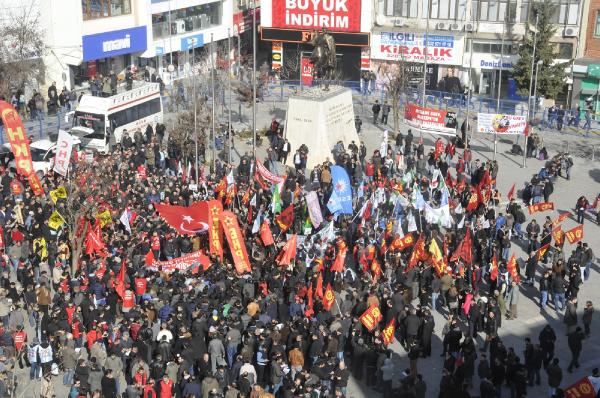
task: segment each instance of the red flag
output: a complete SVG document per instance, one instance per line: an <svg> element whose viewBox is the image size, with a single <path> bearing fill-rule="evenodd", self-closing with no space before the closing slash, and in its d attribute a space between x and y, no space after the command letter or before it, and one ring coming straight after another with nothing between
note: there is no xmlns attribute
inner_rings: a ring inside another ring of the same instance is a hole
<svg viewBox="0 0 600 398"><path fill-rule="evenodd" d="M242 274L246 272L251 272L251 268L249 259L244 239L235 215L229 211L223 211L220 216L220 220L223 226L233 260L238 274Z"/></svg>
<svg viewBox="0 0 600 398"><path fill-rule="evenodd" d="M586 376L575 383L564 389L564 398L596 398L598 392L595 387L590 380L589 376Z"/></svg>
<svg viewBox="0 0 600 398"><path fill-rule="evenodd" d="M588 209L595 209L598 205L598 203L600 199L600 195L597 195L592 205L588 205Z"/></svg>
<svg viewBox="0 0 600 398"><path fill-rule="evenodd" d="M326 311L329 311L333 305L335 301L335 296L332 288L330 284L328 282L325 292L322 303L323 303L323 306Z"/></svg>
<svg viewBox="0 0 600 398"><path fill-rule="evenodd" d="M510 259L507 265L507 270L514 281L518 284L520 283L520 276L517 269L517 265L515 255L513 254Z"/></svg>
<svg viewBox="0 0 600 398"><path fill-rule="evenodd" d="M178 231L180 234L194 236L209 230L209 204L205 200L204 202L195 202L189 207L180 206L165 204L153 204L156 210L169 226Z"/></svg>
<svg viewBox="0 0 600 398"><path fill-rule="evenodd" d="M389 250L393 252L400 251L402 251L407 248L411 246L415 243L414 240L412 233L409 233L403 237L397 236L396 237L392 242L389 247Z"/></svg>
<svg viewBox="0 0 600 398"><path fill-rule="evenodd" d="M582 240L583 238L583 224L580 225L572 229L565 232L566 237L570 244L572 244Z"/></svg>
<svg viewBox="0 0 600 398"><path fill-rule="evenodd" d="M392 343L394 339L395 327L395 318L392 318L386 326L382 331L382 338L385 345L387 346Z"/></svg>
<svg viewBox="0 0 600 398"><path fill-rule="evenodd" d="M480 198L481 194L478 192L472 192L467 205L466 208L467 211L474 211L477 207L481 199Z"/></svg>
<svg viewBox="0 0 600 398"><path fill-rule="evenodd" d="M278 215L275 219L275 221L280 228L281 232L285 232L292 226L294 219L294 207L292 203Z"/></svg>
<svg viewBox="0 0 600 398"><path fill-rule="evenodd" d="M420 235L414 247L410 257L409 262L405 271L406 272L410 271L417 263L420 259L424 258L425 252L425 244L424 239L422 235Z"/></svg>
<svg viewBox="0 0 600 398"><path fill-rule="evenodd" d="M268 221L265 219L261 225L260 230L260 237L262 241L265 246L273 245L274 243L274 239L270 229Z"/></svg>
<svg viewBox="0 0 600 398"><path fill-rule="evenodd" d="M541 261L543 258L543 257L548 250L550 246L550 243L547 243L539 248L537 251L537 261Z"/></svg>
<svg viewBox="0 0 600 398"><path fill-rule="evenodd" d="M369 331L373 331L381 320L382 316L380 309L376 306L372 306L367 309L359 318L361 322Z"/></svg>
<svg viewBox="0 0 600 398"><path fill-rule="evenodd" d="M375 284L377 280L382 274L382 270L381 266L377 260L374 260L371 265L371 271L373 274L373 280Z"/></svg>
<svg viewBox="0 0 600 398"><path fill-rule="evenodd" d="M148 250L148 251L145 257L145 263L147 266L151 266L154 262L155 259L152 250Z"/></svg>
<svg viewBox="0 0 600 398"><path fill-rule="evenodd" d="M125 260L123 260L121 266L115 285L115 290L121 299L123 299L125 291L125 272L126 264Z"/></svg>
<svg viewBox="0 0 600 398"><path fill-rule="evenodd" d="M312 284L310 284L308 289L307 296L307 304L305 312L305 316L308 318L312 317L314 313L313 302L313 289Z"/></svg>
<svg viewBox="0 0 600 398"><path fill-rule="evenodd" d="M533 214L537 212L543 212L549 210L554 210L554 203L552 202L541 202L543 203L539 203L532 205L528 206L529 214Z"/></svg>
<svg viewBox="0 0 600 398"><path fill-rule="evenodd" d="M492 259L490 270L490 279L494 281L497 279L498 271L498 266L496 253L494 252Z"/></svg>
<svg viewBox="0 0 600 398"><path fill-rule="evenodd" d="M562 247L564 243L565 238L565 234L563 231L561 226L557 226L559 227L553 229L552 232L553 237L555 242L555 246L558 247Z"/></svg>
<svg viewBox="0 0 600 398"><path fill-rule="evenodd" d="M229 188L226 193L225 206L230 206L235 198L237 194L237 188L236 184L232 184Z"/></svg>
<svg viewBox="0 0 600 398"><path fill-rule="evenodd" d="M458 261L459 257L467 264L472 264L472 241L470 233L470 230L467 229L464 239L462 240L454 254L451 256L450 261L453 262Z"/></svg>
<svg viewBox="0 0 600 398"><path fill-rule="evenodd" d="M209 253L213 255L218 255L222 262L223 256L223 230L221 227L220 217L223 210L222 203L216 199L208 201L209 216L208 220L209 244Z"/></svg>
<svg viewBox="0 0 600 398"><path fill-rule="evenodd" d="M507 197L509 201L512 200L513 196L514 196L516 184L514 182L511 188L508 193Z"/></svg>
<svg viewBox="0 0 600 398"><path fill-rule="evenodd" d="M324 295L323 288L323 276L322 272L319 272L319 274L317 280L315 292L316 297L318 297L321 299L323 299Z"/></svg>
<svg viewBox="0 0 600 398"><path fill-rule="evenodd" d="M250 224L252 223L253 217L253 206L249 206L248 208L247 215L247 223Z"/></svg>
<svg viewBox="0 0 600 398"><path fill-rule="evenodd" d="M297 235L293 234L291 238L286 242L279 255L277 256L276 263L281 266L289 265L292 259L294 259L296 255L297 239Z"/></svg>
<svg viewBox="0 0 600 398"><path fill-rule="evenodd" d="M94 254L92 253L99 254L104 250L105 246L104 242L102 241L102 237L99 223L96 223L96 227L92 229L88 224L88 231L85 240L86 254Z"/></svg>
<svg viewBox="0 0 600 398"><path fill-rule="evenodd" d="M555 220L552 222L553 226L557 226L563 222L570 214L571 213L567 211L560 214L559 215L556 220Z"/></svg>
<svg viewBox="0 0 600 398"><path fill-rule="evenodd" d="M340 272L340 273L344 271L344 268L345 260L347 252L347 248L343 248L339 249L336 258L334 262L331 266L330 270L334 272Z"/></svg>
<svg viewBox="0 0 600 398"><path fill-rule="evenodd" d="M0 227L0 249L3 249L5 247L4 236L4 231L1 225Z"/></svg>

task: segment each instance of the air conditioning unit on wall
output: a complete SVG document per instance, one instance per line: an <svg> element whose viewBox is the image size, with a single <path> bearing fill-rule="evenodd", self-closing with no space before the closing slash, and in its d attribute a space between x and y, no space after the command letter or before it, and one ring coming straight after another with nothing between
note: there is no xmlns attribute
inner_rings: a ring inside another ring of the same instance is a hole
<svg viewBox="0 0 600 398"><path fill-rule="evenodd" d="M462 30L462 28L461 24L457 23L451 23L450 26L450 30L454 31L458 31Z"/></svg>
<svg viewBox="0 0 600 398"><path fill-rule="evenodd" d="M449 24L444 22L440 22L436 24L435 27L436 30L448 30L448 28Z"/></svg>
<svg viewBox="0 0 600 398"><path fill-rule="evenodd" d="M579 36L579 29L575 27L566 27L563 32L563 36L566 37L575 37Z"/></svg>
<svg viewBox="0 0 600 398"><path fill-rule="evenodd" d="M464 30L467 32L475 32L476 30L476 25L474 23L470 22L464 24Z"/></svg>

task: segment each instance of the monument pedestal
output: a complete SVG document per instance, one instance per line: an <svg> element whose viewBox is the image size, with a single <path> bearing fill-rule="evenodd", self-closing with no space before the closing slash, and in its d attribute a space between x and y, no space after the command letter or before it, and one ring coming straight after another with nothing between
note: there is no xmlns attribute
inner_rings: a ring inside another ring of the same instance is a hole
<svg viewBox="0 0 600 398"><path fill-rule="evenodd" d="M333 163L332 149L339 140L344 143L346 149L352 140L359 146L359 138L356 131L351 90L340 86L330 86L328 91L324 91L321 86L307 89L301 93L291 96L288 100L288 106L285 124L285 136L291 144L291 152L287 159L287 165L293 166L293 160L296 150L304 143L309 149L307 157L307 168L312 169L317 165L323 163L327 158Z"/></svg>

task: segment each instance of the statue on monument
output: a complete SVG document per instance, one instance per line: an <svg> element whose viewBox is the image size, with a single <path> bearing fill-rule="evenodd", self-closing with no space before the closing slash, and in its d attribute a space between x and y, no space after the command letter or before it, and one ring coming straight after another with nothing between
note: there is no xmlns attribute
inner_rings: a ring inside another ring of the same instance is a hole
<svg viewBox="0 0 600 398"><path fill-rule="evenodd" d="M325 91L329 90L329 83L333 79L337 64L335 40L325 27L321 32L315 32L312 37L311 43L314 47L312 54L310 58L314 66L314 72L317 78L322 79L325 83Z"/></svg>

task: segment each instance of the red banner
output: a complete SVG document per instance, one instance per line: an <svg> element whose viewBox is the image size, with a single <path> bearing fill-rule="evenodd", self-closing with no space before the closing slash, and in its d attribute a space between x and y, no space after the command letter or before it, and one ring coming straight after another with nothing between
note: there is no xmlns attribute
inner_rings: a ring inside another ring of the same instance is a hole
<svg viewBox="0 0 600 398"><path fill-rule="evenodd" d="M220 218L230 249L238 275L247 272L251 272L251 268L245 244L236 216L231 211L222 211Z"/></svg>
<svg viewBox="0 0 600 398"><path fill-rule="evenodd" d="M572 244L582 240L583 238L583 224L580 225L572 229L565 232L566 237L570 244Z"/></svg>
<svg viewBox="0 0 600 398"><path fill-rule="evenodd" d="M395 318L392 318L390 321L382 331L382 338L385 345L387 346L392 343L394 339L395 327Z"/></svg>
<svg viewBox="0 0 600 398"><path fill-rule="evenodd" d="M313 74L314 66L313 64L308 57L302 57L301 60L301 81L302 85L307 86L311 86L313 82Z"/></svg>
<svg viewBox="0 0 600 398"><path fill-rule="evenodd" d="M270 182L273 184L281 184L285 181L285 177L282 177L275 174L268 170L260 161L261 160L256 159L256 165L257 171L261 176L261 177Z"/></svg>
<svg viewBox="0 0 600 398"><path fill-rule="evenodd" d="M180 234L193 236L208 231L208 202L196 202L188 207L166 204L154 204L155 208L160 215L173 229L177 230Z"/></svg>
<svg viewBox="0 0 600 398"><path fill-rule="evenodd" d="M533 214L537 212L543 212L549 210L554 210L554 203L552 202L541 202L543 203L539 203L532 205L528 206L529 214Z"/></svg>
<svg viewBox="0 0 600 398"><path fill-rule="evenodd" d="M598 391L595 390L588 377L584 377L584 378L578 381L569 387L564 390L564 394L565 398L596 398Z"/></svg>
<svg viewBox="0 0 600 398"><path fill-rule="evenodd" d="M222 262L223 256L223 250L222 243L223 241L222 230L220 227L220 217L223 209L221 201L217 200L211 200L208 202L209 208L209 244L210 254L219 256Z"/></svg>
<svg viewBox="0 0 600 398"><path fill-rule="evenodd" d="M272 0L271 4L272 12L272 27L298 29L314 29L319 30L326 28L332 31L357 32L361 32L361 0Z"/></svg>
<svg viewBox="0 0 600 398"><path fill-rule="evenodd" d="M361 322L369 331L373 331L381 320L382 316L380 309L376 306L372 306L365 311L359 318Z"/></svg>
<svg viewBox="0 0 600 398"><path fill-rule="evenodd" d="M4 231L1 225L0 227L0 249L3 249L5 247L4 236Z"/></svg>
<svg viewBox="0 0 600 398"><path fill-rule="evenodd" d="M455 136L458 125L456 112L423 107L410 103L406 105L404 118L406 123L415 128L432 133L438 134Z"/></svg>
<svg viewBox="0 0 600 398"><path fill-rule="evenodd" d="M555 241L555 246L560 247L562 247L564 243L565 238L565 234L561 227L560 226L552 230L552 235Z"/></svg>
<svg viewBox="0 0 600 398"><path fill-rule="evenodd" d="M414 238L412 234L408 234L401 238L399 236L394 239L390 245L390 251L394 252L397 251L402 251L407 248L413 245L414 243Z"/></svg>
<svg viewBox="0 0 600 398"><path fill-rule="evenodd" d="M11 146L11 150L14 156L17 173L28 178L33 193L37 196L43 195L44 193L40 180L34 170L33 166L28 137L26 135L25 128L21 119L14 107L5 101L0 101L0 112L8 140Z"/></svg>
<svg viewBox="0 0 600 398"><path fill-rule="evenodd" d="M151 264L147 265L147 268L154 270L162 270L163 272L170 273L176 271L186 272L189 268L195 264L200 264L205 272L210 266L210 260L201 250L177 258L165 261L159 261L154 259Z"/></svg>

